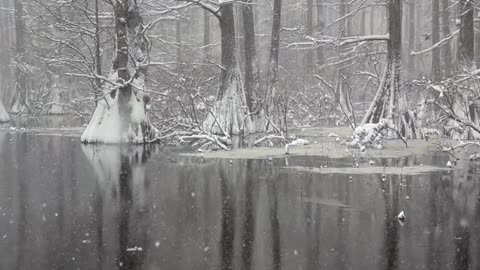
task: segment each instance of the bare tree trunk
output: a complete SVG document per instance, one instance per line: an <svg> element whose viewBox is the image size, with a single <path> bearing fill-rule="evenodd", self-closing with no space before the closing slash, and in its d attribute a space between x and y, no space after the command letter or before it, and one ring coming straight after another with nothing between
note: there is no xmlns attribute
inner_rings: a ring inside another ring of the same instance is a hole
<svg viewBox="0 0 480 270"><path fill-rule="evenodd" d="M340 112L345 113L350 126L354 127L356 125L353 116L353 109L351 105L350 98L351 90L348 86L348 83L346 83L345 72L343 69L339 68L337 71L337 78L336 91L335 96L337 105ZM342 0L340 5L339 12L339 17L343 19L339 29L340 33L340 39L348 35L350 30L349 25L347 18L343 18L347 15L347 7L348 3L347 0ZM340 46L338 49L339 60L340 59L344 58L344 52L346 48Z"/></svg>
<svg viewBox="0 0 480 270"><path fill-rule="evenodd" d="M270 51L268 63L268 67L266 85L265 98L263 112L279 129L287 130L286 120L284 116L286 101L279 98L285 98L278 93L279 89L278 77L279 57L280 34L281 28L281 20L282 0L274 0L273 7L272 29ZM268 123L261 129L265 131L273 130L272 126Z"/></svg>
<svg viewBox="0 0 480 270"><path fill-rule="evenodd" d="M311 36L312 36L313 32L313 0L307 0L307 6L306 27L306 35ZM308 49L306 52L306 60L305 64L306 72L307 74L311 74L314 70L314 60L313 53L314 53L313 49Z"/></svg>
<svg viewBox="0 0 480 270"><path fill-rule="evenodd" d="M432 0L432 45L436 44L440 39L440 23L439 12L440 7L439 2L441 0ZM440 65L440 49L435 47L432 51L432 75L433 81L437 81L441 80L442 76L442 73Z"/></svg>
<svg viewBox="0 0 480 270"><path fill-rule="evenodd" d="M317 31L321 33L323 32L325 24L325 22L323 18L323 0L317 0ZM322 46L318 46L316 50L317 58L317 65L319 66L323 65L325 61L324 57L323 48Z"/></svg>
<svg viewBox="0 0 480 270"><path fill-rule="evenodd" d="M474 16L473 0L459 0L458 8L459 20L460 24L459 25L460 31L458 41L458 59L459 69L466 67L471 67L474 56L474 21L473 14Z"/></svg>
<svg viewBox="0 0 480 270"><path fill-rule="evenodd" d="M348 33L349 29L348 28L347 18L343 18L340 22L339 25L339 32L341 37L344 37L349 34ZM344 17L346 15L347 11L348 0L341 0L339 8L339 13L338 13L340 18Z"/></svg>
<svg viewBox="0 0 480 270"><path fill-rule="evenodd" d="M402 0L390 0L387 5L388 13L388 22L389 36L387 58L387 64L381 84L374 99L369 108L361 124L372 123L379 123L383 119L387 122L389 126L396 130L404 137L411 138L417 137L413 114L408 111L405 94L401 92L401 54L402 32ZM397 137L397 133L389 133L389 137Z"/></svg>
<svg viewBox="0 0 480 270"><path fill-rule="evenodd" d="M210 56L210 48L209 50L210 42L210 15L208 11L206 10L204 10L203 18L204 20L204 25L203 42L205 58L208 60Z"/></svg>
<svg viewBox="0 0 480 270"><path fill-rule="evenodd" d="M370 10L370 34L374 34L375 32L375 23L376 7L372 5L369 10ZM415 0L411 0L413 1Z"/></svg>
<svg viewBox="0 0 480 270"><path fill-rule="evenodd" d="M359 35L366 35L365 26L366 24L365 25L366 15L366 10L364 9L362 9L361 12L360 24Z"/></svg>
<svg viewBox="0 0 480 270"><path fill-rule="evenodd" d="M245 38L244 27L241 27L244 25L243 18L243 6L245 5L235 5L234 11L234 15L236 19L235 25L237 25L238 26L236 30L236 44L238 44L238 55L245 55ZM239 64L240 72L244 66L244 57L237 57L237 60Z"/></svg>
<svg viewBox="0 0 480 270"><path fill-rule="evenodd" d="M128 70L128 48L127 25L126 21L128 14L128 0L119 0L114 4L115 20L115 37L116 41L115 50L116 52L113 63L113 69L117 74L119 79L123 84L130 80L131 76ZM125 131L129 123L129 111L127 104L130 99L132 92L131 86L127 85L118 89L117 93L118 97L119 110L120 118L124 121L121 121L121 132Z"/></svg>
<svg viewBox="0 0 480 270"><path fill-rule="evenodd" d="M233 3L222 4L219 20L221 32L221 52L222 50L221 60L223 68L221 74L221 82L219 90L216 97L216 103L213 112L209 114L202 127L211 133L229 136L234 135L241 135L245 132L249 132L253 130L253 125L252 118L248 114L248 110L246 107L246 100L244 88L241 82L241 78L236 56L235 28L235 24L233 8Z"/></svg>
<svg viewBox="0 0 480 270"><path fill-rule="evenodd" d="M98 1L100 0L95 0L95 64L96 74L100 76L102 75L102 60L100 51L101 41L100 32L99 9L99 5ZM97 78L95 82L96 82L96 88L94 91L95 105L97 105L97 99L101 92L102 87L102 83L100 79L101 78Z"/></svg>
<svg viewBox="0 0 480 270"><path fill-rule="evenodd" d="M181 19L179 16L176 21L176 57L177 71L180 72L182 71L183 67L182 60L183 62L182 55L182 37L181 30L182 32L181 25Z"/></svg>
<svg viewBox="0 0 480 270"><path fill-rule="evenodd" d="M221 60L223 68L221 75L221 85L220 90L218 93L218 98L221 99L224 95L229 84L228 77L230 72L237 67L235 35L235 29L233 9L233 4L222 5L222 13L220 22L221 34L221 47L222 51Z"/></svg>
<svg viewBox="0 0 480 270"><path fill-rule="evenodd" d="M442 0L442 28L443 36L445 37L450 35L451 34L450 27L450 21L449 0ZM444 75L447 79L451 74L452 70L452 62L451 47L450 43L448 43L443 46L442 50L443 62L444 71Z"/></svg>
<svg viewBox="0 0 480 270"><path fill-rule="evenodd" d="M479 5L477 4L477 8L475 10L475 20L474 18L475 24L475 30L474 28L475 36L475 42L474 40L475 48L475 61L477 68L480 67L480 16L479 18L480 13L478 10ZM477 3L479 3L480 3L480 2L477 1Z"/></svg>
<svg viewBox="0 0 480 270"><path fill-rule="evenodd" d="M10 67L11 61L10 51L9 49L11 44L10 33L10 27L9 12L5 11L0 11L0 13L2 16L2 22L3 26L0 33L0 60L2 64L0 67L0 77L2 84L1 89L2 91L1 96L1 100L5 102L11 98L11 79L12 79ZM10 8L9 1L4 1L0 7L6 10Z"/></svg>
<svg viewBox="0 0 480 270"><path fill-rule="evenodd" d="M409 3L409 39L408 43L409 47L408 60L408 74L412 75L416 73L415 70L415 60L414 56L410 54L410 52L415 50L415 0L411 0Z"/></svg>
<svg viewBox="0 0 480 270"><path fill-rule="evenodd" d="M257 65L256 52L255 35L255 31L253 11L252 0L245 0L246 4L242 8L243 23L244 33L245 51L244 49L245 57L245 87L246 101L250 112L253 112L259 109L253 107L254 98L253 97L258 94L259 86L259 70Z"/></svg>
<svg viewBox="0 0 480 270"><path fill-rule="evenodd" d="M3 27L0 31L0 61L2 64L0 67L0 81L2 85L0 89L0 123L9 122L10 118L4 105L2 101L7 100L10 83L11 79L10 72L10 60L9 49L10 45L9 28L8 13L5 11L0 11L2 18ZM8 6L3 3L0 4L0 8L8 9Z"/></svg>
<svg viewBox="0 0 480 270"><path fill-rule="evenodd" d="M272 25L271 43L268 69L267 84L266 94L267 110L268 114L269 112L274 110L274 99L276 95L276 91L278 90L278 70L280 35L281 22L281 18L282 0L274 0L273 18Z"/></svg>
<svg viewBox="0 0 480 270"><path fill-rule="evenodd" d="M14 113L21 113L25 111L27 104L26 73L26 71L22 69L22 65L24 60L25 51L25 28L23 16L23 5L22 0L15 0L14 4L15 14L15 35L16 39L15 44L15 60L16 64L15 75L16 93L12 101L11 112Z"/></svg>

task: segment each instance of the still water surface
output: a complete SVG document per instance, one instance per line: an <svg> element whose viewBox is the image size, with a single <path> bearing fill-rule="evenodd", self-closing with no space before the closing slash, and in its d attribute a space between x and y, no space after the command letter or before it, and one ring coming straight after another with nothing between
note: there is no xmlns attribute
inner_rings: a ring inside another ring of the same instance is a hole
<svg viewBox="0 0 480 270"><path fill-rule="evenodd" d="M380 174L361 175L345 174L317 174L307 171L289 170L285 165L320 167L324 160L312 157L292 157L272 160L233 160L205 160L194 157L181 157L170 150L138 147L86 146L80 144L78 138L62 136L43 136L3 132L0 137L0 269L212 269L480 269L480 179L473 164L450 172L438 172L413 176L387 175L384 182ZM439 165L445 164L447 156L438 153L400 160L378 160L377 163L399 166L419 164ZM402 209L407 214L406 222L402 225L395 217ZM349 160L332 160L332 166L351 166Z"/></svg>

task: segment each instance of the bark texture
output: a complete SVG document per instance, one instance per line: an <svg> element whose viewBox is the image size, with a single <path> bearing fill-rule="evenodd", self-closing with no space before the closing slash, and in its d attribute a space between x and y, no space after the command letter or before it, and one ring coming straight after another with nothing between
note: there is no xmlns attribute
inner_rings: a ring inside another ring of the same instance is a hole
<svg viewBox="0 0 480 270"><path fill-rule="evenodd" d="M440 39L440 15L439 17L440 9L439 0L432 0L432 46L436 44ZM440 65L440 48L434 48L432 51L432 75L433 81L438 81L442 78L442 73Z"/></svg>
<svg viewBox="0 0 480 270"><path fill-rule="evenodd" d="M389 132L389 137L395 138L399 135L408 138L415 138L418 136L413 114L408 110L405 95L402 90L401 75L402 16L402 0L389 0L387 5L388 17L388 25L390 38L388 42L387 63L380 87L361 124L374 123L378 123L384 119L386 120L389 127L399 132Z"/></svg>
<svg viewBox="0 0 480 270"><path fill-rule="evenodd" d="M255 28L253 12L252 0L245 0L246 4L242 6L243 24L244 29L245 53L245 86L246 100L250 113L255 111L259 108L254 108L254 96L258 95L259 85L259 71L257 63L256 55L255 32Z"/></svg>
<svg viewBox="0 0 480 270"><path fill-rule="evenodd" d="M344 74L345 70L339 68L337 74L337 82L335 90L335 97L338 109L341 113L345 115L347 122L353 127L356 125L353 113L353 110L350 98L351 94L351 90L349 87ZM347 23L347 19L343 19L340 25L340 38L343 38L347 36L349 32L349 24ZM346 0L342 0L340 5L339 12L339 17L344 18L347 14L347 10L348 3ZM345 51L347 46L340 46L338 49L338 53L340 61L344 58ZM346 62L344 65L348 65Z"/></svg>
<svg viewBox="0 0 480 270"><path fill-rule="evenodd" d="M470 67L472 63L474 56L474 9L473 0L459 0L458 7L459 25L460 31L458 41L458 60L459 68Z"/></svg>
<svg viewBox="0 0 480 270"><path fill-rule="evenodd" d="M415 70L415 60L414 56L410 54L411 51L415 51L415 0L411 0L408 5L409 11L409 30L408 43L409 47L408 60L408 72L410 76L411 76L416 73Z"/></svg>
<svg viewBox="0 0 480 270"><path fill-rule="evenodd" d="M307 0L307 6L306 27L306 35L308 36L312 36L313 32L313 0ZM307 50L305 61L305 70L307 74L310 74L314 72L314 52L313 48Z"/></svg>
<svg viewBox="0 0 480 270"><path fill-rule="evenodd" d="M317 0L317 30L320 34L324 31L325 21L323 17L324 16L323 11L323 0ZM323 65L325 61L323 50L323 46L318 46L316 50L317 64L319 66Z"/></svg>
<svg viewBox="0 0 480 270"><path fill-rule="evenodd" d="M442 10L441 14L442 26L442 32L444 37L448 36L451 34L450 27L450 19L449 0L442 0ZM450 77L452 70L452 63L451 46L449 42L442 47L442 56L444 71L444 77Z"/></svg>
<svg viewBox="0 0 480 270"><path fill-rule="evenodd" d="M280 128L284 128L286 125L284 118L281 117L282 113L281 105L278 101L278 93L279 88L278 79L279 53L281 22L282 0L274 0L273 12L272 29L270 50L268 66L268 70L266 87L265 98L265 114L273 121L280 125ZM264 129L267 130L271 129L268 124Z"/></svg>
<svg viewBox="0 0 480 270"><path fill-rule="evenodd" d="M228 136L235 135L239 135L253 131L253 123L248 110L246 99L236 55L235 28L233 6L231 3L222 5L219 21L221 32L221 48L222 52L221 59L223 68L221 74L221 84L216 96L216 101L212 112L207 117L203 125L203 129L210 133Z"/></svg>
<svg viewBox="0 0 480 270"><path fill-rule="evenodd" d="M10 112L17 114L25 112L27 108L27 96L26 81L27 77L26 71L23 67L23 59L26 51L25 44L25 24L23 16L23 0L14 0L15 26L15 60L16 64L15 73L15 86L16 92L11 104Z"/></svg>
<svg viewBox="0 0 480 270"><path fill-rule="evenodd" d="M204 10L203 17L203 38L204 54L206 59L208 60L210 56L210 51L209 47L210 43L210 15L208 11L206 10Z"/></svg>

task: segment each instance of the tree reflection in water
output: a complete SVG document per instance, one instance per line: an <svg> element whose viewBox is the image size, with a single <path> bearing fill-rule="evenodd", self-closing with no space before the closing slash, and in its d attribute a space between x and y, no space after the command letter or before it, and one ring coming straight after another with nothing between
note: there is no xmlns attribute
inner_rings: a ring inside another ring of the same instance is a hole
<svg viewBox="0 0 480 270"><path fill-rule="evenodd" d="M252 267L253 244L255 239L255 225L256 203L256 197L255 195L259 192L256 192L256 185L254 177L254 164L253 160L247 160L246 163L246 175L245 186L244 219L242 231L242 262L243 266L242 269L246 270L250 270Z"/></svg>
<svg viewBox="0 0 480 270"><path fill-rule="evenodd" d="M222 209L221 207L222 215L222 224L220 246L221 244L221 269L226 270L233 269L234 242L235 230L235 219L234 198L231 187L233 178L228 178L224 168L220 166L220 172L219 170L220 178L221 191Z"/></svg>
<svg viewBox="0 0 480 270"><path fill-rule="evenodd" d="M196 157L165 157L171 153L150 156L155 151L149 148L128 146L83 146L71 138L31 136L27 134L0 136L0 151L10 157L0 161L0 249L9 251L0 253L0 269L199 269L361 269L477 269L480 265L479 251L480 225L479 176L475 171L457 170L409 176L387 176L383 182L380 175L365 175L321 174L282 169L286 162L282 160L234 160L209 160ZM409 166L419 162L430 163L423 158L403 160L401 165L389 160L389 166ZM306 158L290 156L288 162L294 166L307 164ZM408 217L402 227L395 216L404 209ZM311 158L311 165L316 166L322 162ZM434 164L446 164L441 160L432 160Z"/></svg>
<svg viewBox="0 0 480 270"><path fill-rule="evenodd" d="M273 166L269 165L267 168L268 170L268 174L267 181L269 202L270 216L271 233L272 245L272 249L273 269L277 270L281 269L281 250L280 227L278 209L278 187L277 176L274 172Z"/></svg>
<svg viewBox="0 0 480 270"><path fill-rule="evenodd" d="M396 217L399 210L399 185L398 176L389 177L384 182L379 176L379 181L381 184L384 191L383 195L385 203L385 212L384 235L384 245L382 251L385 255L382 263L383 267L381 268L389 270L398 269L399 230L400 224Z"/></svg>
<svg viewBox="0 0 480 270"><path fill-rule="evenodd" d="M146 207L142 205L145 201L147 182L145 171L145 165L152 152L151 146L135 146L131 145L109 146L99 146L85 145L81 147L93 167L98 179L98 190L103 194L98 194L95 201L97 222L98 222L98 243L97 245L100 262L103 257L103 240L105 228L103 228L103 206L104 196L108 196L107 201L116 198L118 193L118 235L118 252L117 259L118 269L142 269L144 260L145 249L147 242L146 230L144 227L145 221L142 222L142 217L145 217L147 213ZM136 190L137 194L136 201L136 208L133 207L133 194ZM99 262L98 269L103 268Z"/></svg>

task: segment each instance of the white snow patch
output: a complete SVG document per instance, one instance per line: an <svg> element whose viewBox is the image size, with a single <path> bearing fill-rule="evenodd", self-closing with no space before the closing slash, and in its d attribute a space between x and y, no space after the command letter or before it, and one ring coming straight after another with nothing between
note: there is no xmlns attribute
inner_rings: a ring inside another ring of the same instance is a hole
<svg viewBox="0 0 480 270"><path fill-rule="evenodd" d="M386 119L381 119L379 123L373 124L375 123L369 123L358 126L355 130L352 137L353 138L350 144L351 147L358 148L363 151L368 147L372 147L378 149L383 149L383 144L382 139L384 136L381 131L382 131L384 127L388 126L388 123Z"/></svg>
<svg viewBox="0 0 480 270"><path fill-rule="evenodd" d="M308 145L309 143L309 141L304 139L298 139L294 141L293 141L289 144L290 146L301 145Z"/></svg>
<svg viewBox="0 0 480 270"><path fill-rule="evenodd" d="M107 143L107 144L132 142L135 143L143 143L148 138L144 138L141 125L146 122L148 123L143 98L143 94L139 91L136 96L132 91L130 99L127 106L131 107L130 119L121 119L119 108L118 99L119 93L112 99L109 94L102 100L98 102L97 107L89 123L81 137L81 142L98 143ZM123 126L128 124L128 129Z"/></svg>

